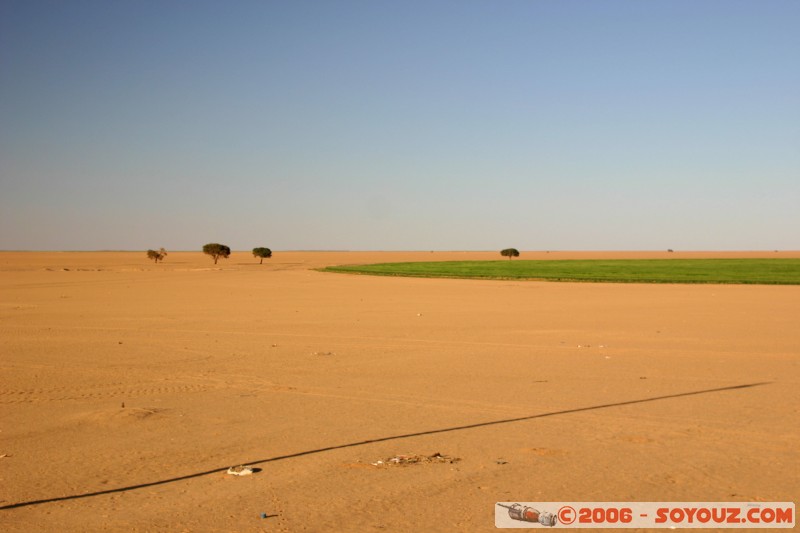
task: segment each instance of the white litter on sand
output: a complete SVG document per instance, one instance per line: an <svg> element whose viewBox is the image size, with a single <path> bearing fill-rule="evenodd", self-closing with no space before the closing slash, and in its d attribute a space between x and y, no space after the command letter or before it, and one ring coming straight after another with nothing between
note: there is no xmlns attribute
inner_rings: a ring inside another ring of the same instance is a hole
<svg viewBox="0 0 800 533"><path fill-rule="evenodd" d="M240 466L230 467L226 472L231 475L243 476L248 475L253 475L254 471L253 467L244 465L238 465Z"/></svg>

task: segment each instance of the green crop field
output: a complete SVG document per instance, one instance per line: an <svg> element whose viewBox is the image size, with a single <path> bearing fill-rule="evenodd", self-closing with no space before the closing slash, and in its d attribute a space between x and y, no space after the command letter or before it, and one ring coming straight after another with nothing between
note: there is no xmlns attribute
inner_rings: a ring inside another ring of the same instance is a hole
<svg viewBox="0 0 800 533"><path fill-rule="evenodd" d="M697 283L774 284L789 285L800 284L800 259L650 259L644 260L528 260L464 261L440 262L386 263L379 264L334 266L321 270L331 272L393 276L530 280L598 282L668 283Z"/></svg>

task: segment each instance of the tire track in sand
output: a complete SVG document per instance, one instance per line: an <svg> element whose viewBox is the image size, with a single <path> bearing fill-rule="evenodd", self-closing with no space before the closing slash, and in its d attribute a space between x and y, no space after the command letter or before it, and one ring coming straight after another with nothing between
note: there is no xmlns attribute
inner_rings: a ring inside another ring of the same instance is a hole
<svg viewBox="0 0 800 533"><path fill-rule="evenodd" d="M0 404L28 404L75 400L102 400L114 398L129 398L167 394L195 393L208 391L210 386L199 384L171 385L149 384L131 385L120 383L93 387L67 387L20 389L6 389L0 390Z"/></svg>

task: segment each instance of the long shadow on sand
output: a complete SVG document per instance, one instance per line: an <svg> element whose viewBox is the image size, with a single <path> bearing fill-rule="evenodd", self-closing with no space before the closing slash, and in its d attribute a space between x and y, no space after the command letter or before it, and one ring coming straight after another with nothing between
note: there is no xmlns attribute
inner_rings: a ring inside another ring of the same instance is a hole
<svg viewBox="0 0 800 533"><path fill-rule="evenodd" d="M343 444L310 450L253 461L244 464L254 465L305 456L335 450L361 446L369 444L434 434L465 430L495 425L519 422L548 417L657 401L690 396L750 388L770 384L770 382L760 382L687 392L640 399L544 413L527 416L424 431L378 438ZM228 466L172 478L135 485L87 493L51 498L21 502L0 506L0 510L11 509L48 503L85 498L122 492L161 485L227 471Z"/></svg>

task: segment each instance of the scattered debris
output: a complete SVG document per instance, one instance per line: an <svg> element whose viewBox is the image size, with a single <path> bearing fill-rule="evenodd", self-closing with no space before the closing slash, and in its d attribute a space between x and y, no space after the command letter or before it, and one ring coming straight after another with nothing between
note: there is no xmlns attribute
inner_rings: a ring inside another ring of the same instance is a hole
<svg viewBox="0 0 800 533"><path fill-rule="evenodd" d="M593 346L590 344L579 344L578 343L577 348L590 348ZM601 344L597 346L602 349L607 348L607 346L603 344ZM561 341L562 345L564 342L565 341Z"/></svg>
<svg viewBox="0 0 800 533"><path fill-rule="evenodd" d="M501 465L508 464L508 461L507 461L503 459L498 459L494 462L496 462L496 464Z"/></svg>
<svg viewBox="0 0 800 533"><path fill-rule="evenodd" d="M335 355L335 352L313 352L312 356L313 355L322 356L331 356Z"/></svg>
<svg viewBox="0 0 800 533"><path fill-rule="evenodd" d="M241 476L252 475L257 470L250 466L244 465L230 467L227 471L227 474Z"/></svg>
<svg viewBox="0 0 800 533"><path fill-rule="evenodd" d="M404 465L430 463L445 463L452 464L460 461L460 458L451 457L437 452L429 456L413 454L401 455L397 455L385 460L381 460L371 463L374 466L381 466L386 465L390 466L397 465Z"/></svg>

